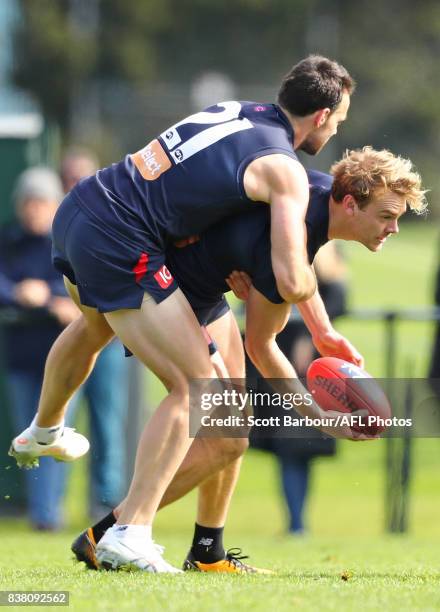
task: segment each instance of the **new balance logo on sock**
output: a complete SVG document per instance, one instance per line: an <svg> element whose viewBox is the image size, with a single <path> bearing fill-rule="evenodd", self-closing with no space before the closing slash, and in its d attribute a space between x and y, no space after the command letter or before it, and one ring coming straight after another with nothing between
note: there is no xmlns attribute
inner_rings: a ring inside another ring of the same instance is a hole
<svg viewBox="0 0 440 612"><path fill-rule="evenodd" d="M50 428L48 431L48 433L54 433L60 430L61 426L57 426L57 427Z"/></svg>
<svg viewBox="0 0 440 612"><path fill-rule="evenodd" d="M115 530L118 531L123 531L127 530L128 526L129 525L124 525L119 527Z"/></svg>
<svg viewBox="0 0 440 612"><path fill-rule="evenodd" d="M199 541L198 544L204 546L211 546L213 543L213 538L202 537Z"/></svg>

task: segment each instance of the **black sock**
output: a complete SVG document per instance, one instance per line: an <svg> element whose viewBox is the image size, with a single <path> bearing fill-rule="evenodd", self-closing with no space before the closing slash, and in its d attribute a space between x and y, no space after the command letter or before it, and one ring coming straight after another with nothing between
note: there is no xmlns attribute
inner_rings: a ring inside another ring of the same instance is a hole
<svg viewBox="0 0 440 612"><path fill-rule="evenodd" d="M91 527L92 529L96 544L102 538L106 530L113 526L116 522L117 519L112 511L97 523Z"/></svg>
<svg viewBox="0 0 440 612"><path fill-rule="evenodd" d="M196 522L193 541L191 550L196 560L205 563L213 563L225 558L225 551L223 545L223 535L224 527L216 528L206 527L199 525Z"/></svg>

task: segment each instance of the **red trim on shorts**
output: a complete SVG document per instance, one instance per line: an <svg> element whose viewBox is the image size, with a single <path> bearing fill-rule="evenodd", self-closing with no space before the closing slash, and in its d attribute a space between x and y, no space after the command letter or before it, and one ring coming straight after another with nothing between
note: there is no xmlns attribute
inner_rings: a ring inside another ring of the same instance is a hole
<svg viewBox="0 0 440 612"><path fill-rule="evenodd" d="M146 273L148 268L147 263L148 265L148 255L146 252L142 252L136 264L132 270L135 274L136 283L139 283Z"/></svg>

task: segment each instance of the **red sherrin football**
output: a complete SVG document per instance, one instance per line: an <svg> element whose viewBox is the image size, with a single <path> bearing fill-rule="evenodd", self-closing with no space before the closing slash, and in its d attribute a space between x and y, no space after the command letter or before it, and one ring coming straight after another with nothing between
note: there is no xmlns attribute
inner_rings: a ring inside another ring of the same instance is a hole
<svg viewBox="0 0 440 612"><path fill-rule="evenodd" d="M307 370L307 387L313 394L313 398L320 407L325 410L333 410L348 413L361 409L368 409L368 414L385 419L391 418L391 408L387 397L381 388L371 375L351 363L335 357L325 357L314 360ZM375 435L383 431L386 427L380 423L371 423L357 429L369 435Z"/></svg>

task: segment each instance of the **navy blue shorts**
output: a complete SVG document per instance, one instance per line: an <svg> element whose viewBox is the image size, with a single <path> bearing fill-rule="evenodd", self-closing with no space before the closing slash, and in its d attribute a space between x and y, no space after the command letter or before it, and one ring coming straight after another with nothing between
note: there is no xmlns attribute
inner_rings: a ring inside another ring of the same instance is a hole
<svg viewBox="0 0 440 612"><path fill-rule="evenodd" d="M146 292L159 304L179 287L165 265L165 255L162 249L142 231L135 227L131 228L123 224L119 227L104 225L98 219L87 215L76 198L70 193L62 202L56 214L53 225L53 242L52 259L55 267L73 283L77 286L81 303L86 306L97 308L99 312L107 312L123 309L139 309Z"/></svg>
<svg viewBox="0 0 440 612"><path fill-rule="evenodd" d="M196 302L192 300L192 296L184 291L184 293L190 304L195 314L200 325L207 326L222 317L225 313L229 311L230 307L224 295L215 303L209 303L207 302L203 304L200 299Z"/></svg>

